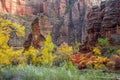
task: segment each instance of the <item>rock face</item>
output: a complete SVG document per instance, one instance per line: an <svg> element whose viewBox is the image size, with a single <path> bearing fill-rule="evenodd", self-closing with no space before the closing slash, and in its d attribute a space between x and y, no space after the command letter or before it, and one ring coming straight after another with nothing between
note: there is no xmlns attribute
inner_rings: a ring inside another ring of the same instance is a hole
<svg viewBox="0 0 120 80"><path fill-rule="evenodd" d="M85 44L87 49L89 49L91 45L92 46L95 46L96 42L97 44L97 39L102 36L100 35L101 33L100 31L101 27L102 17L101 16L100 7L96 6L95 6L93 7L92 7L90 11L88 13L87 17L88 25L87 23L88 27L88 31L87 29L88 36L87 36ZM92 49L90 49L90 50L91 50Z"/></svg>
<svg viewBox="0 0 120 80"><path fill-rule="evenodd" d="M0 0L0 13L3 14L9 14L24 15L31 15L39 13L44 10L46 10L46 5L45 1L41 0L33 0L35 1L31 0L33 1L29 0Z"/></svg>
<svg viewBox="0 0 120 80"><path fill-rule="evenodd" d="M105 33L106 31L105 35L108 37L112 36L111 35L111 34L116 33L118 33L118 28L117 30L118 27L116 26L120 26L120 7L119 3L120 5L120 0L110 0L106 2L106 7L102 10L103 12L103 18L102 25L101 25L104 31Z"/></svg>
<svg viewBox="0 0 120 80"><path fill-rule="evenodd" d="M86 45L87 43L87 47L93 44L95 44L92 46L94 46L98 39L98 38L102 38L101 37L103 38L106 37L112 39L113 41L113 38L118 45L120 41L116 40L119 39L120 35L120 7L119 3L120 5L120 0L108 0L110 1L106 1L102 2L100 6L96 6L92 7L92 8L88 13L87 17L88 25L88 35ZM117 38L117 39L115 38L116 36Z"/></svg>
<svg viewBox="0 0 120 80"><path fill-rule="evenodd" d="M52 33L54 42L59 45L60 44L64 42L66 42L72 45L76 42L84 42L86 35L86 26L87 28L86 22L87 24L86 19L86 15L88 11L92 6L92 4L91 0L51 0L51 2L48 1L47 11L47 15L48 15L50 20L53 25L53 29Z"/></svg>
<svg viewBox="0 0 120 80"><path fill-rule="evenodd" d="M45 23L49 25L46 26L51 26L53 27L51 31L48 32L52 32L53 41L58 45L59 45L64 42L66 42L72 45L76 42L84 42L87 34L86 29L87 25L87 14L89 10L94 4L99 5L101 0L1 0L0 3L0 10L2 14L8 13L20 15L36 15L36 14L41 16L45 16L49 19L47 19L50 23L51 24ZM45 29L41 29L42 32L44 32L47 30ZM42 21L44 22L43 19ZM42 27L42 24L41 25Z"/></svg>
<svg viewBox="0 0 120 80"><path fill-rule="evenodd" d="M24 15L25 13L25 9L26 5L25 7L26 4L24 0L1 0L0 3L0 13L5 14L9 13L12 14Z"/></svg>
<svg viewBox="0 0 120 80"><path fill-rule="evenodd" d="M25 41L24 45L24 49L27 50L28 50L30 46L32 46L37 49L40 49L41 47L42 40L43 42L45 40L44 36L42 36L40 31L42 30L40 29L41 27L39 23L40 19L38 18L36 18L32 24L32 31L29 35L27 40Z"/></svg>

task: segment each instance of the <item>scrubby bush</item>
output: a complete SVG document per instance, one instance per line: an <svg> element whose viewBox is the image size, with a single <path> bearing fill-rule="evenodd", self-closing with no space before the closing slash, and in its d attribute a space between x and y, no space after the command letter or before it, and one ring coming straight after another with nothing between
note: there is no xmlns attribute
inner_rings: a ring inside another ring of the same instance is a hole
<svg viewBox="0 0 120 80"><path fill-rule="evenodd" d="M100 69L104 69L103 70L107 68L109 65L109 68L111 64L111 67L114 66L115 62L105 57L101 56L95 56L94 54L90 53L85 54L81 53L76 53L78 54L74 54L74 58L72 60L73 64L76 64L77 65L79 69L88 68ZM91 65L91 66L90 67L90 65Z"/></svg>
<svg viewBox="0 0 120 80"><path fill-rule="evenodd" d="M101 53L101 49L98 47L94 47L93 50L94 54L99 55L103 54Z"/></svg>
<svg viewBox="0 0 120 80"><path fill-rule="evenodd" d="M109 43L109 38L99 38L98 41L98 43L102 46L108 45Z"/></svg>
<svg viewBox="0 0 120 80"><path fill-rule="evenodd" d="M73 50L72 46L70 46L66 43L65 42L63 43L58 47L57 48L55 52L56 57L55 58L55 63L56 65L60 65L62 63L70 61L72 57Z"/></svg>
<svg viewBox="0 0 120 80"><path fill-rule="evenodd" d="M96 47L100 49L96 51L99 51L101 54L102 55L106 57L110 57L114 54L117 49L117 48L111 45L109 39L110 38L99 38L98 41L99 45L97 45L94 49L95 49ZM94 51L95 50L93 50L93 51Z"/></svg>

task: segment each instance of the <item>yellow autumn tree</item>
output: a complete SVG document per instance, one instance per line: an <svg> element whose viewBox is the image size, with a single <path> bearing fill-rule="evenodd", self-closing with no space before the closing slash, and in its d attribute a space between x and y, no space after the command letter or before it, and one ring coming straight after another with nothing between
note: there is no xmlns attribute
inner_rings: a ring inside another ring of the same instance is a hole
<svg viewBox="0 0 120 80"><path fill-rule="evenodd" d="M62 61L69 61L71 59L73 51L73 47L68 45L67 43L63 42L57 49L57 53L56 51L57 56L56 59L58 59Z"/></svg>
<svg viewBox="0 0 120 80"><path fill-rule="evenodd" d="M40 56L36 58L36 63L39 64L48 65L52 65L54 61L54 57L55 58L53 54L54 47L55 47L52 41L51 35L49 34L48 34L45 41L44 45L42 49L41 54Z"/></svg>
<svg viewBox="0 0 120 80"><path fill-rule="evenodd" d="M7 65L11 64L12 62L13 55L17 54L15 52L14 50L13 52L13 48L8 45L9 37L11 32L17 32L15 33L19 36L24 36L25 34L24 27L19 25L15 23L12 23L12 22L8 20L3 20L0 16L0 64ZM21 54L22 50L21 50L19 51L18 51L17 55Z"/></svg>

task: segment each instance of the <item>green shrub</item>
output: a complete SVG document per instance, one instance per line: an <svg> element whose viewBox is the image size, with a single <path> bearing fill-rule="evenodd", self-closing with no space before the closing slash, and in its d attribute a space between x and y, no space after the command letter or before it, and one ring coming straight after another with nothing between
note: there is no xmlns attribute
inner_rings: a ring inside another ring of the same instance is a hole
<svg viewBox="0 0 120 80"><path fill-rule="evenodd" d="M107 38L99 38L98 41L98 43L102 46L108 45L109 41L109 39Z"/></svg>

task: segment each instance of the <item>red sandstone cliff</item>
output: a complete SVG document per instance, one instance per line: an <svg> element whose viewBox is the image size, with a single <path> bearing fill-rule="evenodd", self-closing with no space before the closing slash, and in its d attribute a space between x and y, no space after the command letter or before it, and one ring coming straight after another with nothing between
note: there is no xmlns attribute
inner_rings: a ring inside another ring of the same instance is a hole
<svg viewBox="0 0 120 80"><path fill-rule="evenodd" d="M57 14L60 13L60 15L64 15L67 7L69 4L69 0L0 0L0 14L10 14L25 15L30 15L39 13L44 11L45 14L47 11L48 10L51 8L52 9L54 9ZM97 2L94 2L93 0L70 0L76 3L75 6L77 6L77 3L80 3L80 7L85 5L82 4L83 1L84 1L86 5L87 6L89 7L95 4L98 5L100 4L100 0L97 0Z"/></svg>
<svg viewBox="0 0 120 80"><path fill-rule="evenodd" d="M48 27L52 25L53 27L51 31L52 33L53 39L56 44L61 44L62 42L66 42L71 44L77 42L82 42L84 41L87 34L86 29L87 25L87 18L86 16L89 10L92 6L96 4L96 5L100 5L100 1L102 0L0 0L0 13L5 14L7 13L21 15L35 15L39 13L40 15L38 16L47 16L48 21L50 21L50 24L47 24L47 23L44 25L41 24L42 27L46 26ZM47 30L41 29L43 33ZM27 24L30 21L26 21ZM45 14L40 14L40 13L44 13ZM95 1L97 2L92 2Z"/></svg>
<svg viewBox="0 0 120 80"><path fill-rule="evenodd" d="M25 1L23 0L1 0L0 3L0 13L5 14L10 13L11 14L15 14L22 15L26 14L25 11L26 6L25 5Z"/></svg>
<svg viewBox="0 0 120 80"><path fill-rule="evenodd" d="M45 0L43 2L39 2L43 0L38 0L38 2L35 0L32 2L29 0L0 0L0 14L9 14L24 15L33 15L35 12L36 14L42 10L40 9L42 4L43 9L44 10L46 10L46 4Z"/></svg>

